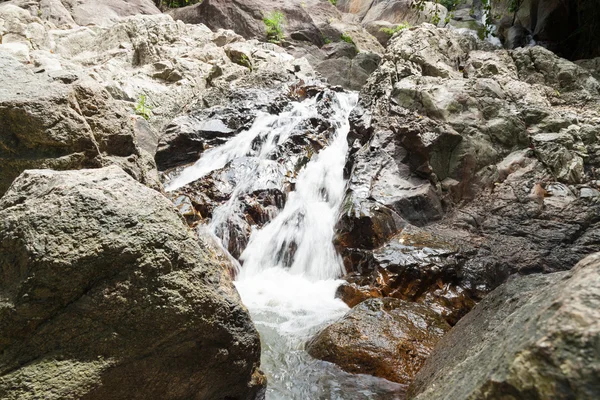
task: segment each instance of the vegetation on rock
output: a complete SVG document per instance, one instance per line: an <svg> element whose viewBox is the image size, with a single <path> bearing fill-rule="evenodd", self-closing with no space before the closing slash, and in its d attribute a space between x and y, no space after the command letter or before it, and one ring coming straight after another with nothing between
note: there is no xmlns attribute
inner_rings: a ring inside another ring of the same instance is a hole
<svg viewBox="0 0 600 400"><path fill-rule="evenodd" d="M345 42L353 45L356 46L356 45L353 39L350 35L346 33L342 33L340 37L341 40Z"/></svg>
<svg viewBox="0 0 600 400"><path fill-rule="evenodd" d="M398 25L393 28L381 28L380 31L392 36L396 33L403 30L411 27L411 25L407 23L403 23Z"/></svg>
<svg viewBox="0 0 600 400"><path fill-rule="evenodd" d="M284 34L283 30L285 25L285 18L284 14L280 11L272 11L266 15L263 19L263 21L266 27L266 35L268 40L273 43L277 43L281 42L284 38Z"/></svg>
<svg viewBox="0 0 600 400"><path fill-rule="evenodd" d="M137 114L143 117L144 119L149 120L152 116L153 115L152 110L153 107L147 103L147 99L146 95L142 94L139 98L137 104L136 103L135 108L136 114Z"/></svg>

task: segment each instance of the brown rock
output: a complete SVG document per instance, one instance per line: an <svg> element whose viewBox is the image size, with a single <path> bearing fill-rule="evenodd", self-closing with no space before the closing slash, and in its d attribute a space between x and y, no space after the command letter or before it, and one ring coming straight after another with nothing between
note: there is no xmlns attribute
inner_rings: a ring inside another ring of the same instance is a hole
<svg viewBox="0 0 600 400"><path fill-rule="evenodd" d="M310 356L334 363L349 372L373 375L403 384L408 384L424 362L437 342L450 327L446 322L425 306L391 298L366 300L355 307L340 320L322 331L306 345Z"/></svg>

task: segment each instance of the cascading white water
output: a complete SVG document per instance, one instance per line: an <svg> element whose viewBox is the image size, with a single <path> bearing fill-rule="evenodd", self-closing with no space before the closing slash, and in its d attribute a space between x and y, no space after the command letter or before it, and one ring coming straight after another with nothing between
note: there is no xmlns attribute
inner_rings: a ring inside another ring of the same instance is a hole
<svg viewBox="0 0 600 400"><path fill-rule="evenodd" d="M350 375L327 363L313 359L304 352L304 343L320 329L343 315L349 308L340 300L335 298L335 292L341 281L337 280L343 273L342 262L333 245L334 225L345 191L343 171L347 150L348 117L357 100L357 94L332 93L334 113L329 119L336 131L330 145L314 156L298 175L295 191L289 193L284 209L268 224L252 233L250 240L240 259L243 263L236 282L236 286L260 333L263 347L262 367L269 379L267 399L398 399L403 388L388 381L364 375ZM306 119L318 116L315 98L293 104L290 110L279 115L260 115L249 130L241 133L224 145L206 152L199 161L166 186L170 191L197 179L239 158L252 154L255 160L238 180L230 200L214 212L211 227L215 232L230 218L235 218L239 195L250 192L257 181L267 179L276 168L269 156L278 146L286 141L296 126ZM252 150L252 143L259 137L262 146Z"/></svg>

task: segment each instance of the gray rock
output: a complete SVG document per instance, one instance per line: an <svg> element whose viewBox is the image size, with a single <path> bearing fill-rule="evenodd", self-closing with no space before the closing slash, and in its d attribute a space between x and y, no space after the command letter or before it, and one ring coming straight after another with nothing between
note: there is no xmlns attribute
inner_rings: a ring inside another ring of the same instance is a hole
<svg viewBox="0 0 600 400"><path fill-rule="evenodd" d="M3 71L10 71L0 77L0 119L4 122L0 134L0 166L3 172L0 182L0 193L4 193L10 184L23 170L33 168L76 169L102 166L116 163L141 182L153 187L159 187L152 159L138 147L132 122L127 118L130 112L115 100L96 83L89 81L75 81L72 85L52 80L49 76L33 73L9 55L0 51L0 65Z"/></svg>
<svg viewBox="0 0 600 400"><path fill-rule="evenodd" d="M432 2L423 2L424 9L420 12L412 6L412 0L337 0L336 5L342 12L353 14L364 24L376 21L385 21L396 24L407 23L414 25L424 22L430 22L432 16L435 12L436 6L442 22L447 14L447 10L443 5Z"/></svg>
<svg viewBox="0 0 600 400"><path fill-rule="evenodd" d="M260 355L259 337L230 280L226 257L204 237L197 238L191 234L169 201L158 193L138 183L116 166L101 169L60 172L45 170L28 170L19 177L0 201L0 264L4 273L0 288L0 394L3 399L145 399L149 398L182 399L263 398L265 380L258 368Z"/></svg>
<svg viewBox="0 0 600 400"><path fill-rule="evenodd" d="M594 399L600 396L599 374L600 356L598 352L600 310L600 255L596 254L583 260L569 272L515 278L493 291L451 330L438 344L410 387L411 397L417 399L486 399L507 396L518 399Z"/></svg>
<svg viewBox="0 0 600 400"><path fill-rule="evenodd" d="M583 255L600 251L595 232L599 205L589 198L581 198L574 185L593 186L600 163L597 134L600 124L598 109L588 106L600 101L599 83L590 72L539 47L509 51L497 49L469 34L424 25L398 32L392 39L378 69L372 74L361 92L361 102L351 118L350 145L352 149L348 165L348 205L355 205L340 214L336 232L338 248L344 259L349 281L365 292L431 304L453 323L485 293L498 286L514 273L553 272L571 268ZM438 238L427 245L400 246L395 242L407 228L396 223L398 216L423 230L418 235ZM362 213L359 204L374 204L393 213ZM403 263L405 259L417 261L408 269ZM376 244L360 239L365 237L377 238ZM431 252L431 258L422 258L422 251ZM446 243L456 250L448 255Z"/></svg>
<svg viewBox="0 0 600 400"><path fill-rule="evenodd" d="M124 17L142 14L148 15L159 14L160 10L155 6L153 0L40 0L11 0L6 4L13 4L27 10L34 17L38 17L42 20L47 21L58 27L73 27L78 25L83 26L93 25L105 27L109 27Z"/></svg>
<svg viewBox="0 0 600 400"><path fill-rule="evenodd" d="M220 28L232 30L248 39L255 39L266 40L266 27L262 19L271 12L280 11L285 15L286 21L282 27L285 31L286 38L292 35L299 38L301 37L316 45L323 45L323 39L320 30L311 17L312 12L316 15L325 12L336 14L336 10L327 2L322 2L315 0L309 0L304 3L304 7L298 2L286 0L267 1L263 0L205 0L201 4L170 10L170 14L174 19L193 24L201 23L216 31Z"/></svg>

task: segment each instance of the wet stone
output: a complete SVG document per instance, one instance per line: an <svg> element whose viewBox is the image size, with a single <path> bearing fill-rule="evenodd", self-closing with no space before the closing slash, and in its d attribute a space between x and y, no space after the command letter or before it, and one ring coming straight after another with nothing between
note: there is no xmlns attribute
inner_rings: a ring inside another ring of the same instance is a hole
<svg viewBox="0 0 600 400"><path fill-rule="evenodd" d="M341 368L352 373L370 374L403 384L408 384L428 357L436 343L450 328L446 322L427 307L419 304L391 298L367 299L355 307L340 320L321 331L307 345L307 350L311 356L337 364Z"/></svg>

